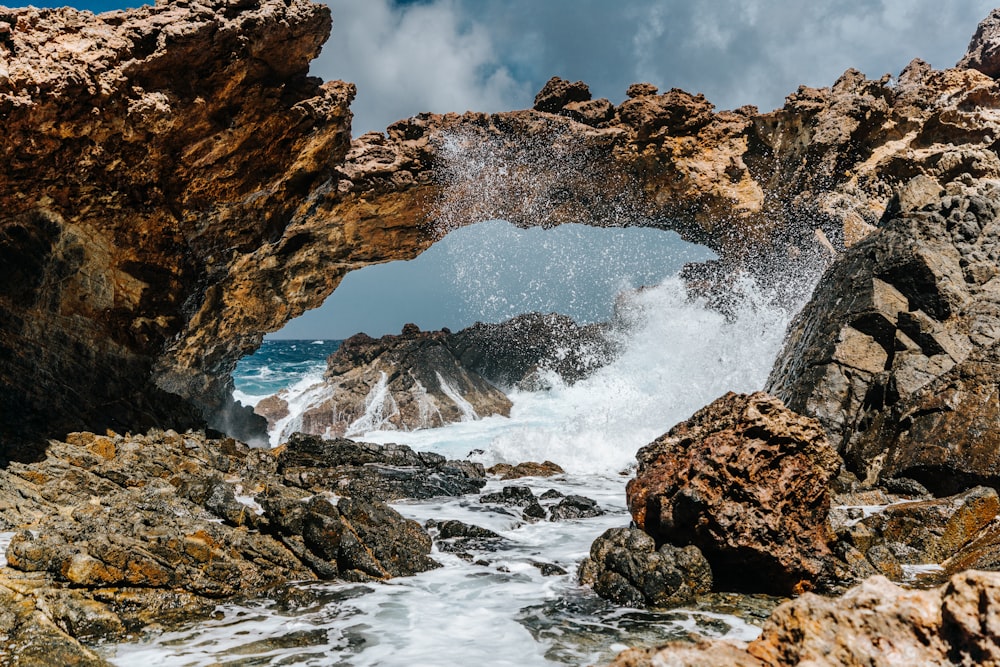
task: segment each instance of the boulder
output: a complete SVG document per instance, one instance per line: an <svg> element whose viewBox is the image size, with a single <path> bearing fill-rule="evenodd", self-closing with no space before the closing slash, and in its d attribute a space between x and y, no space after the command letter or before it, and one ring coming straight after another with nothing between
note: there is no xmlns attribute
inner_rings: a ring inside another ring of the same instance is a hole
<svg viewBox="0 0 1000 667"><path fill-rule="evenodd" d="M443 456L429 452L416 452L406 445L361 443L345 439L326 440L316 436L294 433L277 455L277 470L287 483L318 492L332 491L340 495L390 501L404 498L425 499L440 496L458 496L479 491L486 483L485 474L481 464L464 461L449 461Z"/></svg>
<svg viewBox="0 0 1000 667"><path fill-rule="evenodd" d="M710 562L718 589L783 594L798 593L816 586L824 575L831 554L828 544L832 536L827 518L830 507L829 484L840 468L841 461L829 444L818 422L788 410L780 401L761 392L750 395L726 394L637 453L638 471L627 487L628 505L636 525L652 536L657 544L696 545Z"/></svg>
<svg viewBox="0 0 1000 667"><path fill-rule="evenodd" d="M541 463L535 462L523 462L513 465L504 463L496 464L486 469L487 474L500 476L502 480L518 479L524 477L549 477L565 473L559 465L547 460Z"/></svg>
<svg viewBox="0 0 1000 667"><path fill-rule="evenodd" d="M553 521L590 518L603 515L605 513L593 499L578 495L570 495L563 498L549 510L549 519Z"/></svg>
<svg viewBox="0 0 1000 667"><path fill-rule="evenodd" d="M543 87L535 97L533 108L537 111L552 113L558 113L569 104L589 101L592 97L589 88L584 82L580 81L573 83L558 77L552 77Z"/></svg>
<svg viewBox="0 0 1000 667"><path fill-rule="evenodd" d="M995 395L996 366L1000 363L1000 273L995 262L1000 253L1000 184L983 182L971 186L957 181L948 185L945 195L931 198L922 208L901 213L840 257L823 277L811 299L790 327L786 345L774 366L766 388L794 410L818 419L850 470L869 483L899 477L912 478L937 495L950 495L980 484L1000 486L1000 434L994 426L1000 418L1000 406Z"/></svg>
<svg viewBox="0 0 1000 667"><path fill-rule="evenodd" d="M589 557L581 563L578 574L580 583L592 586L597 594L619 605L635 607L655 606L659 607L678 606L692 601L696 595L707 593L712 589L712 571L707 561L695 546L681 548L666 544L657 549L655 541L641 530L630 528L613 528L606 531L592 544Z"/></svg>
<svg viewBox="0 0 1000 667"><path fill-rule="evenodd" d="M873 577L837 598L825 598L809 593L778 606L764 625L761 636L746 645L717 640L702 640L696 644L677 643L649 649L633 649L623 652L611 663L611 667L707 667L735 665L749 667L809 665L820 667L890 667L905 664L935 666L1000 664L1000 624L994 611L1000 603L1000 574L970 571L953 576L946 585L930 590L910 590L896 586L883 577Z"/></svg>

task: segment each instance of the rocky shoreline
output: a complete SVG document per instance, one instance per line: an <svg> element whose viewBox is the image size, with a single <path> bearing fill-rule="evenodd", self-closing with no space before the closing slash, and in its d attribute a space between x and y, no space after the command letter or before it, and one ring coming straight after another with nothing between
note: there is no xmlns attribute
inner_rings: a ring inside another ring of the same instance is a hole
<svg viewBox="0 0 1000 667"><path fill-rule="evenodd" d="M0 109L6 121L0 177L0 259L9 272L0 294L0 522L7 546L0 574L0 656L11 665L105 665L90 646L206 616L219 600L263 597L294 581L376 582L435 569L432 548L471 559L501 537L483 527L447 521L419 525L385 503L402 499L470 496L521 521L586 520L604 511L589 497L538 494L519 483L479 496L488 475L481 465L408 448L293 433L273 451L240 442L262 434L264 419L232 403L232 366L269 332L326 297L350 269L419 253L449 226L499 216L521 224L647 220L716 249L719 262L686 270L693 292L724 297L727 280L741 270L780 284L775 266L829 265L810 301L793 323L764 393L724 395L640 450L626 496L634 524L598 536L577 578L620 606L686 605L714 591L795 596L772 613L759 638L744 645L704 641L625 651L614 665L1000 664L1000 572L1000 394L1000 162L999 9L983 22L959 67L939 72L915 60L893 82L848 71L829 89L800 89L776 112L716 111L703 97L636 84L620 106L592 98L585 84L552 79L531 110L498 114L422 115L350 141L351 84L311 79L307 69L330 30L329 10L306 0L163 4L96 16L74 10L0 9ZM554 318L525 316L502 329L483 324L460 333L407 331L380 341L357 336L330 359L328 377L339 402L315 429L331 437L357 418L375 386L397 382L396 412L420 420L430 408L414 396L433 396L441 424L461 417L467 395L503 414L506 398L492 384L535 382L540 366L561 372L545 346L558 328L593 344L595 333ZM455 149L489 151L512 175L485 200L474 181L449 189ZM493 470L508 479L557 471L549 461ZM627 199L629 220L604 215Z"/></svg>

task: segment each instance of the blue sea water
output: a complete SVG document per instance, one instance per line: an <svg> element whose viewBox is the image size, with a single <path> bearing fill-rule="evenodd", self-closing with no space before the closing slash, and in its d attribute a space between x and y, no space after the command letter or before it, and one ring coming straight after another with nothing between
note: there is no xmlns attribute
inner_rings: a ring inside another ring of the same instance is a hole
<svg viewBox="0 0 1000 667"><path fill-rule="evenodd" d="M253 399L271 395L289 387L309 375L321 375L326 367L326 360L341 344L342 340L280 340L265 340L257 352L240 360L234 372L233 377L238 398Z"/></svg>

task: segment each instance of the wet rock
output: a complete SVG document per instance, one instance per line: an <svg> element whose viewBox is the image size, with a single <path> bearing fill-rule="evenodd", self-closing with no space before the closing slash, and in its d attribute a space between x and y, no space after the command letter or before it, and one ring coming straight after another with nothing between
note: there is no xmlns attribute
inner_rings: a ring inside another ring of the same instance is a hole
<svg viewBox="0 0 1000 667"><path fill-rule="evenodd" d="M422 332L413 325L406 325L400 335L388 335L376 340L362 333L348 338L328 359L324 381L311 390L312 398L295 424L287 427L301 432L329 437L375 430L411 430L435 427L497 414L508 415L511 405L506 396L477 373L464 366L448 346L448 332ZM282 439L291 433L281 433Z"/></svg>
<svg viewBox="0 0 1000 667"><path fill-rule="evenodd" d="M129 436L74 433L65 442L51 441L44 461L10 465L0 471L0 513L6 525L18 529L6 552L8 567L0 570L0 596L6 588L19 591L38 614L61 632L90 641L112 639L142 630L151 623L187 622L213 610L219 600L257 594L290 581L318 579L372 580L412 574L438 566L429 556L432 540L416 522L406 519L380 501L364 498L341 498L335 505L322 494L285 484L273 454L229 439L212 439L199 432L152 431L146 435ZM305 477L310 463L300 456L296 469ZM355 453L356 461L375 454L363 451ZM413 457L414 452L393 452L396 457Z"/></svg>
<svg viewBox="0 0 1000 667"><path fill-rule="evenodd" d="M530 488L531 487L514 485L505 487L499 491L484 495L480 497L480 502L498 504L509 506L525 507L537 503L537 500Z"/></svg>
<svg viewBox="0 0 1000 667"><path fill-rule="evenodd" d="M524 477L548 477L557 475L565 472L561 467L550 461L547 460L541 463L533 462L524 462L513 465L502 463L493 465L485 471L489 474L499 476L503 480L517 479Z"/></svg>
<svg viewBox="0 0 1000 667"><path fill-rule="evenodd" d="M585 102L591 99L591 94L588 86L582 80L572 83L557 77L552 77L535 97L533 108L538 111L550 113L557 113L570 103L577 102Z"/></svg>
<svg viewBox="0 0 1000 667"><path fill-rule="evenodd" d="M569 495L564 498L558 503L550 509L550 519L553 521L589 518L603 515L605 513L594 500L583 496L575 495Z"/></svg>
<svg viewBox="0 0 1000 667"><path fill-rule="evenodd" d="M874 577L837 598L825 598L809 593L779 606L764 625L761 636L748 644L736 644L719 640L667 645L653 649L633 649L622 654L611 664L617 667L650 667L657 665L698 666L735 665L780 667L805 664L834 667L858 666L889 667L900 664L943 665L997 664L1000 660L1000 631L993 611L1000 602L1000 574L969 571L951 577L947 584L932 590L910 590L896 586L883 577Z"/></svg>
<svg viewBox="0 0 1000 667"><path fill-rule="evenodd" d="M691 601L695 595L709 592L712 587L712 571L708 563L695 546L679 548L666 544L657 549L654 539L640 530L628 528L614 528L606 531L592 544L589 557L581 563L578 575L581 584L592 585L597 594L620 605L636 607L651 606L677 606Z"/></svg>
<svg viewBox="0 0 1000 667"><path fill-rule="evenodd" d="M545 519L547 515L545 508L540 505L537 500L524 507L523 516L528 519Z"/></svg>
<svg viewBox="0 0 1000 667"><path fill-rule="evenodd" d="M552 576L558 576L567 575L568 573L565 569L558 565L552 563L534 562L533 560L532 565L539 569L540 573L545 577Z"/></svg>
<svg viewBox="0 0 1000 667"><path fill-rule="evenodd" d="M487 483L482 465L465 461L450 461L435 453L415 452L406 445L361 443L343 439L326 440L316 436L294 433L277 456L278 470L287 483L317 491L331 491L344 495L378 499L386 501L404 498L423 499L439 496L456 496L477 492Z"/></svg>
<svg viewBox="0 0 1000 667"><path fill-rule="evenodd" d="M1000 331L1000 291L994 257L1000 253L1000 184L981 182L972 186L957 182L947 185L947 194L924 207L888 221L876 233L844 254L824 276L810 301L791 326L786 346L776 363L768 383L769 390L782 398L791 409L817 418L854 473L869 484L900 477L911 478L938 496L950 495L980 484L1000 486L1000 437L993 426L1000 417L1000 405L993 398Z"/></svg>
<svg viewBox="0 0 1000 667"><path fill-rule="evenodd" d="M539 500L548 500L562 498L566 496L563 493L555 489L550 489L539 495Z"/></svg>
<svg viewBox="0 0 1000 667"><path fill-rule="evenodd" d="M628 506L637 525L653 537L657 544L696 545L712 565L718 589L785 594L815 587L823 576L831 554L827 545L831 537L827 516L830 506L829 483L842 465L817 422L786 409L778 400L759 392L751 395L727 394L672 429L666 435L639 450L637 476L627 484Z"/></svg>
<svg viewBox="0 0 1000 667"><path fill-rule="evenodd" d="M997 492L990 488L978 487L966 492L949 498L892 504L878 512L849 525L839 531L838 538L865 556L875 570L899 581L903 575L903 565L941 564L952 558L962 559L966 549L994 532L1000 508ZM940 577L946 576L951 573L942 569ZM862 563L859 572L868 572Z"/></svg>
<svg viewBox="0 0 1000 667"><path fill-rule="evenodd" d="M477 323L450 336L448 346L463 365L501 387L519 387L529 389L544 387L548 381L546 375L552 373L568 384L574 383L611 361L617 353L617 345L609 338L607 325L598 324L580 325L567 316L554 313L526 313L499 324Z"/></svg>

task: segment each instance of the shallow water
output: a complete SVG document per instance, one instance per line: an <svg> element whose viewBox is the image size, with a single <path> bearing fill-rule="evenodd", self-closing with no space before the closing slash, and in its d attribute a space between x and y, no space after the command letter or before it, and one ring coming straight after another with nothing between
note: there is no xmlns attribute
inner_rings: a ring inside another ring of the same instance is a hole
<svg viewBox="0 0 1000 667"><path fill-rule="evenodd" d="M735 287L742 304L729 319L688 299L678 279L669 279L658 287L634 293L622 307L624 351L616 361L571 387L554 380L549 391L513 392L511 418L494 417L416 432L373 431L364 440L405 443L456 458L471 457L484 463L554 460L567 471L558 477L502 483L493 479L482 493L510 484L528 484L538 494L550 488L594 498L607 514L591 519L557 522L523 520L518 511L480 504L476 496L394 504L402 514L420 521L457 519L493 530L505 538L497 550L472 552L470 560L436 550L433 555L443 567L417 576L368 585L308 583L295 586L278 599L220 606L216 620L102 650L118 665L509 665L588 664L604 661L625 647L683 638L690 633L750 640L759 630L738 615L703 604L691 609L641 611L616 607L575 583L575 571L595 538L608 528L628 525L624 487L636 450L726 391L751 391L762 387L793 311L776 306L750 282ZM541 567L553 564L567 573L544 576ZM803 300L812 283L803 281Z"/></svg>

